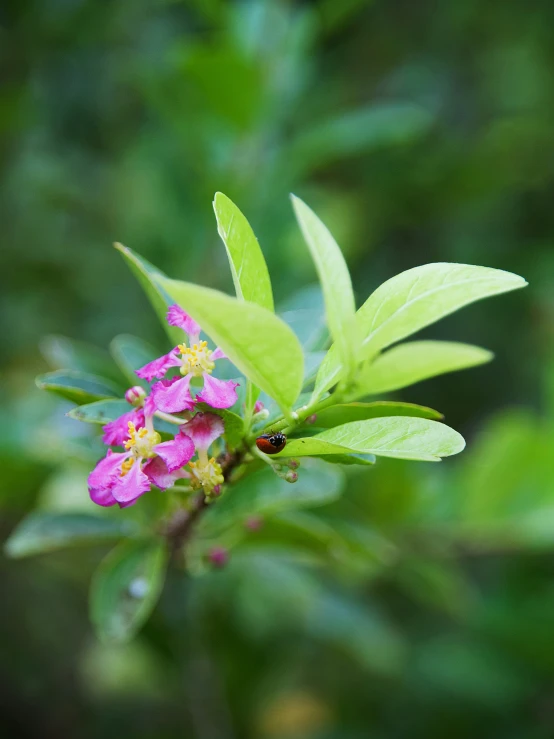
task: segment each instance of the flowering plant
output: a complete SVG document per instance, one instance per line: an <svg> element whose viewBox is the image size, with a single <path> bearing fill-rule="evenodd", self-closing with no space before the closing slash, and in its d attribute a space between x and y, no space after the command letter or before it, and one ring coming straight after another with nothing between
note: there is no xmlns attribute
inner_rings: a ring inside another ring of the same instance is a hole
<svg viewBox="0 0 554 739"><path fill-rule="evenodd" d="M118 513L60 521L60 517L36 514L24 521L8 541L8 552L17 557L39 550L37 539L64 546L97 533L124 539L101 565L92 587L92 617L103 638L128 639L147 618L159 595L169 559L198 573L210 563L220 567L247 532L257 529L266 517L289 508L326 503L341 493L342 465L372 465L378 456L434 462L463 450L465 443L460 434L443 423L441 414L427 407L404 402L364 400L443 373L479 365L492 359L491 353L478 347L454 342L401 340L456 310L479 299L524 287L525 281L517 275L485 267L444 263L428 264L399 274L378 287L357 312L350 276L341 252L327 228L305 203L293 196L293 207L321 282L327 329L313 333L320 315L313 308L276 315L269 273L261 249L243 213L220 192L213 201L218 227L229 261L237 297L169 278L125 246L115 245L138 278L168 334L171 344L168 352L157 357L139 340L116 340L113 356L132 384L120 394L108 381L67 370L39 376L37 385L78 403L69 416L101 427L105 453L87 477L91 501ZM127 510L144 498L163 501L144 525L125 527Z"/></svg>

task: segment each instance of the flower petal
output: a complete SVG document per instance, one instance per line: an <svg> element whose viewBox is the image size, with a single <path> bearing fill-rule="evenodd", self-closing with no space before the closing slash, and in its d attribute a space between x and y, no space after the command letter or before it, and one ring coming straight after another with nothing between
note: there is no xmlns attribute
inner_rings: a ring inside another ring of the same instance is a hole
<svg viewBox="0 0 554 739"><path fill-rule="evenodd" d="M88 477L88 483L89 493L92 500L99 505L104 506L109 506L114 505L116 501L112 493L113 486L119 475L122 462L128 456L127 453L114 453L109 449L105 458L99 461Z"/></svg>
<svg viewBox="0 0 554 739"><path fill-rule="evenodd" d="M223 352L223 350L218 347L212 352L211 357L212 360L223 359L228 359L227 355Z"/></svg>
<svg viewBox="0 0 554 739"><path fill-rule="evenodd" d="M142 495L150 490L150 481L141 469L140 460L136 460L128 472L124 475L118 477L112 489L113 496L118 503L128 504L132 503Z"/></svg>
<svg viewBox="0 0 554 739"><path fill-rule="evenodd" d="M158 382L152 388L152 397L156 408L163 412L170 413L174 413L194 409L194 402L189 389L191 378L189 375L172 382Z"/></svg>
<svg viewBox="0 0 554 739"><path fill-rule="evenodd" d="M190 477L190 474L181 468L170 473L166 464L161 457L156 457L148 461L143 470L153 484L161 490L165 490L173 486L176 481L181 478Z"/></svg>
<svg viewBox="0 0 554 739"><path fill-rule="evenodd" d="M129 437L128 428L128 423L132 422L137 429L144 426L144 413L142 409L135 409L124 414L115 420L110 422L103 427L104 434L102 440L105 445L122 446Z"/></svg>
<svg viewBox="0 0 554 739"><path fill-rule="evenodd" d="M143 409L145 417L153 416L156 410L155 403L153 398L151 394L145 398ZM178 377L174 377L171 381L180 379ZM162 382L167 383L167 380L162 380Z"/></svg>
<svg viewBox="0 0 554 739"><path fill-rule="evenodd" d="M170 306L167 313L167 320L169 325L178 327L184 330L189 335L197 336L201 333L201 328L181 307L175 304Z"/></svg>
<svg viewBox="0 0 554 739"><path fill-rule="evenodd" d="M196 451L192 439L181 430L175 437L174 440L166 441L155 446L153 450L157 455L163 459L167 466L169 472L172 472L188 463Z"/></svg>
<svg viewBox="0 0 554 739"><path fill-rule="evenodd" d="M219 380L206 373L204 376L204 388L197 396L197 400L208 404L215 408L230 408L237 400L237 394L235 388L240 384L230 380Z"/></svg>
<svg viewBox="0 0 554 739"><path fill-rule="evenodd" d="M177 348L174 348L171 352L148 363L134 372L140 379L144 379L149 382L156 378L161 379L166 374L167 370L174 366L179 366L180 362Z"/></svg>
<svg viewBox="0 0 554 739"><path fill-rule="evenodd" d="M184 431L192 440L197 448L206 449L219 437L224 434L224 424L222 419L215 414L198 412L185 426Z"/></svg>

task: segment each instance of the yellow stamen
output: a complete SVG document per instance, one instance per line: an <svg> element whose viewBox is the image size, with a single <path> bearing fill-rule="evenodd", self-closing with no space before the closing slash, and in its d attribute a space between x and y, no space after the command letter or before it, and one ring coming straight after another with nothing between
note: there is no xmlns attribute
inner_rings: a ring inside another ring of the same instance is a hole
<svg viewBox="0 0 554 739"><path fill-rule="evenodd" d="M135 458L134 457L130 457L124 461L121 466L121 475L122 477L126 475L130 470L135 462Z"/></svg>
<svg viewBox="0 0 554 739"><path fill-rule="evenodd" d="M180 371L184 375L191 374L198 377L206 373L210 374L215 366L214 362L211 358L212 351L208 349L207 341L201 341L193 345L189 349L184 343L177 346L181 355L182 363Z"/></svg>

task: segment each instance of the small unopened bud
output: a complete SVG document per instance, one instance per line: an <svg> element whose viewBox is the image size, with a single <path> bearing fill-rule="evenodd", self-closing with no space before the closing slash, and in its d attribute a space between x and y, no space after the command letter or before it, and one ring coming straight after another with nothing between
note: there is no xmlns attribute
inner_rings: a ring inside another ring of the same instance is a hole
<svg viewBox="0 0 554 739"><path fill-rule="evenodd" d="M284 477L285 480L290 483L295 483L298 479L298 473L292 470L289 470Z"/></svg>
<svg viewBox="0 0 554 739"><path fill-rule="evenodd" d="M223 547L215 547L210 550L208 557L211 564L215 567L220 568L224 567L227 563L229 559L229 554L227 549Z"/></svg>
<svg viewBox="0 0 554 739"><path fill-rule="evenodd" d="M317 419L317 415L315 414L311 414L313 415L308 416L305 421L306 424L313 424L315 423Z"/></svg>
<svg viewBox="0 0 554 739"><path fill-rule="evenodd" d="M252 531L257 531L261 529L264 522L262 517L257 515L252 515L246 519L244 525L247 530Z"/></svg>
<svg viewBox="0 0 554 739"><path fill-rule="evenodd" d="M259 412L255 413L252 418L252 423L256 423L267 420L268 419L270 414L268 409L262 408Z"/></svg>
<svg viewBox="0 0 554 739"><path fill-rule="evenodd" d="M216 485L211 492L211 496L214 497L219 497L221 494L222 490L221 485Z"/></svg>
<svg viewBox="0 0 554 739"><path fill-rule="evenodd" d="M130 404L136 407L141 407L143 404L146 397L146 391L140 386L133 386L126 391L125 396L125 400Z"/></svg>
<svg viewBox="0 0 554 739"><path fill-rule="evenodd" d="M259 413L264 409L264 405L260 400L256 401L254 408L254 413Z"/></svg>
<svg viewBox="0 0 554 739"><path fill-rule="evenodd" d="M288 465L290 469L295 470L299 468L300 464L300 462L296 459L293 458L288 461Z"/></svg>

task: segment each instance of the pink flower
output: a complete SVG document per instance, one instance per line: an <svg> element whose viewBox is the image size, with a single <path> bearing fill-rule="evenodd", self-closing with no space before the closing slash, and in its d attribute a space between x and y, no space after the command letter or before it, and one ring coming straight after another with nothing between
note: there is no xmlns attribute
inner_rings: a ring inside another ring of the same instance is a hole
<svg viewBox="0 0 554 739"><path fill-rule="evenodd" d="M224 433L224 425L222 420L219 416L209 413L197 413L185 426L186 434L191 438L198 453L197 461L189 462L191 486L195 488L202 488L206 495L219 495L224 479L221 466L214 457L209 457L208 450L212 443Z"/></svg>
<svg viewBox="0 0 554 739"><path fill-rule="evenodd" d="M146 392L141 386L135 386L126 390L125 398L130 405L135 406L135 408L103 426L103 443L109 446L122 446L129 438L128 433L129 423L131 423L137 428L142 428L145 424L145 411L148 415L152 415L155 410L152 404L152 400L146 397Z"/></svg>
<svg viewBox="0 0 554 739"><path fill-rule="evenodd" d="M163 377L169 369L180 365L178 350L178 346L169 353L148 363L136 371L137 376L149 382L155 379Z"/></svg>
<svg viewBox="0 0 554 739"><path fill-rule="evenodd" d="M145 423L145 418L143 409L135 409L126 413L114 420L103 426L103 435L102 439L103 443L109 446L122 446L129 438L128 433L129 423L131 423L137 428L143 428Z"/></svg>
<svg viewBox="0 0 554 739"><path fill-rule="evenodd" d="M99 462L89 476L88 482L91 499L99 505L108 506L118 503L123 507L133 504L140 496L149 491L152 483L164 490L172 485L177 478L183 476L182 467L189 462L195 452L193 440L181 430L173 440L162 443L160 435L154 430L143 427L138 430L131 421L128 426L128 440L124 443L125 451L117 454L108 449L107 456Z"/></svg>
<svg viewBox="0 0 554 739"><path fill-rule="evenodd" d="M175 304L170 306L167 313L167 320L169 325L179 327L188 335L191 342L197 341L201 331L201 327L178 305Z"/></svg>
<svg viewBox="0 0 554 739"><path fill-rule="evenodd" d="M221 349L210 350L206 341L199 341L200 326L177 305L169 307L167 319L169 324L182 328L188 335L189 347L184 343L179 345L169 353L149 363L137 371L138 376L149 381L163 378L170 368L178 367L182 377L169 384L162 382L156 383L152 389L152 395L156 408L165 413L176 413L192 409L195 402L190 393L190 383L193 377L203 378L204 387L195 400L206 403L215 408L227 408L233 405L237 399L236 387L239 383L217 379L211 376L217 359L227 358Z"/></svg>

